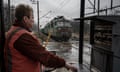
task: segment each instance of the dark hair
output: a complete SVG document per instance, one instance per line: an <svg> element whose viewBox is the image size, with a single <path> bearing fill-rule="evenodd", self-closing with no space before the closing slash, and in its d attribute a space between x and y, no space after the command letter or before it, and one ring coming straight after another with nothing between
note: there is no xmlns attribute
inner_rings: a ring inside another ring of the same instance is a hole
<svg viewBox="0 0 120 72"><path fill-rule="evenodd" d="M21 4L17 6L15 10L15 16L18 21L22 21L23 17L26 16L29 18L31 12L33 12L33 9L28 5Z"/></svg>

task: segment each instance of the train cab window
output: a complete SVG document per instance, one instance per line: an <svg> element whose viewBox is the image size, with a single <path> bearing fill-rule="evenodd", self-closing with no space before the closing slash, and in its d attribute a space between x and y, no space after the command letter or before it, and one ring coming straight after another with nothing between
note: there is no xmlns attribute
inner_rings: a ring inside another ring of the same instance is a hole
<svg viewBox="0 0 120 72"><path fill-rule="evenodd" d="M57 22L57 26L59 27L63 27L64 26L63 22Z"/></svg>

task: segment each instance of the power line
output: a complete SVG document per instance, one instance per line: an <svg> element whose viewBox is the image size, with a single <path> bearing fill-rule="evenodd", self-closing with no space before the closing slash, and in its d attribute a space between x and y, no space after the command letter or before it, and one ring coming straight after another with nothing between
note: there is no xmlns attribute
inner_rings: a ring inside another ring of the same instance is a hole
<svg viewBox="0 0 120 72"><path fill-rule="evenodd" d="M58 7L59 10L66 6L70 1L71 0L64 0L54 9L57 9ZM53 11L54 13L56 12L54 11ZM60 7L59 8L59 6L60 6Z"/></svg>
<svg viewBox="0 0 120 72"><path fill-rule="evenodd" d="M49 11L47 11L49 12L44 15L39 18L42 18L46 16L50 13L55 13L55 11L51 10ZM57 0L58 3L62 4L66 1L64 0L59 0L59 3ZM59 5L54 9L56 10L59 6ZM61 2L60 3L60 1L61 1Z"/></svg>
<svg viewBox="0 0 120 72"><path fill-rule="evenodd" d="M53 11L50 11L52 10L49 11L44 15L39 18L42 18L46 16Z"/></svg>
<svg viewBox="0 0 120 72"><path fill-rule="evenodd" d="M60 9L61 9L67 5L67 3L68 5L71 0L67 0Z"/></svg>
<svg viewBox="0 0 120 72"><path fill-rule="evenodd" d="M60 10L61 9L67 5L70 1L71 0L61 0L59 1L60 3L55 9L55 10L58 9ZM46 16L50 13L50 14L54 13L55 14L56 12L57 11L50 10L50 11L41 17L39 18L42 18ZM58 14L55 15L53 16L55 16ZM60 2L60 1L61 1L62 2Z"/></svg>
<svg viewBox="0 0 120 72"><path fill-rule="evenodd" d="M60 4L55 8L55 10L61 5L65 2L65 0L61 0Z"/></svg>
<svg viewBox="0 0 120 72"><path fill-rule="evenodd" d="M64 0L59 4L62 5L64 4L66 0Z"/></svg>

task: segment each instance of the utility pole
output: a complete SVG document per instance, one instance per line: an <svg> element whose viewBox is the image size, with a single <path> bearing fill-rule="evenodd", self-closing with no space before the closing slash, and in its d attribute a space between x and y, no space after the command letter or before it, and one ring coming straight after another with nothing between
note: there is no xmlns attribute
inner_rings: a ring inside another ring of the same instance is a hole
<svg viewBox="0 0 120 72"><path fill-rule="evenodd" d="M9 30L9 28L11 25L11 19L12 21L11 16L11 9L10 4L10 0L8 0L8 16L9 14L8 19L8 24L10 25L7 26L7 30Z"/></svg>
<svg viewBox="0 0 120 72"><path fill-rule="evenodd" d="M38 1L33 0L29 0L34 4L37 4L37 9L38 21L38 35L39 33L39 1L37 0Z"/></svg>
<svg viewBox="0 0 120 72"><path fill-rule="evenodd" d="M83 43L84 31L84 16L85 4L85 0L81 0L81 4L80 15L80 27L79 36L80 34L79 38L80 36L79 43L79 64L82 64L83 62Z"/></svg>
<svg viewBox="0 0 120 72"><path fill-rule="evenodd" d="M8 0L8 7L9 19L9 24L11 21L11 16L10 13L11 15L10 6L10 0Z"/></svg>
<svg viewBox="0 0 120 72"><path fill-rule="evenodd" d="M40 33L39 30L39 1L37 1L37 7L38 19L38 35Z"/></svg>
<svg viewBox="0 0 120 72"><path fill-rule="evenodd" d="M113 7L113 0L111 0L111 10Z"/></svg>
<svg viewBox="0 0 120 72"><path fill-rule="evenodd" d="M95 14L96 4L96 0L94 0L94 4L93 11Z"/></svg>
<svg viewBox="0 0 120 72"><path fill-rule="evenodd" d="M4 55L4 48L5 40L5 36L4 23L4 14L3 10L4 12L3 8L4 10L3 4L3 0L0 0L0 72L5 72L6 69L5 68Z"/></svg>
<svg viewBox="0 0 120 72"><path fill-rule="evenodd" d="M100 4L100 0L98 0L98 16L99 16Z"/></svg>

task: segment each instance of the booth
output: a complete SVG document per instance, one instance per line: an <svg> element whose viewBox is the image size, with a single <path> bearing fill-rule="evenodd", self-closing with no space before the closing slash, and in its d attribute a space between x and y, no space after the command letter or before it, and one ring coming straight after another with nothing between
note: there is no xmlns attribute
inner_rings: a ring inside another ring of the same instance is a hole
<svg viewBox="0 0 120 72"><path fill-rule="evenodd" d="M120 65L120 16L95 16L87 18L90 20L90 44L92 45L91 60L91 70L94 72L95 69L95 71L97 70L99 72L120 72L120 67L119 69Z"/></svg>

